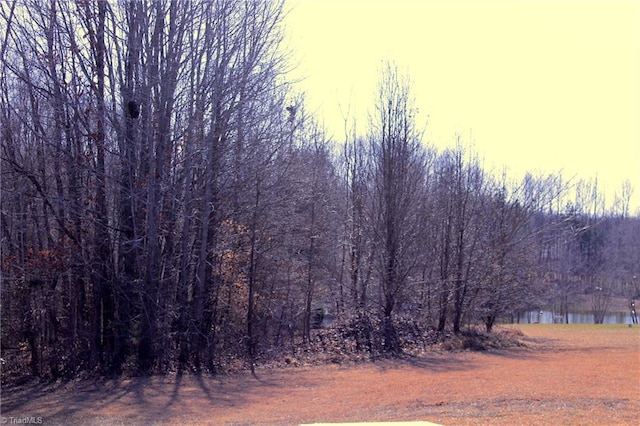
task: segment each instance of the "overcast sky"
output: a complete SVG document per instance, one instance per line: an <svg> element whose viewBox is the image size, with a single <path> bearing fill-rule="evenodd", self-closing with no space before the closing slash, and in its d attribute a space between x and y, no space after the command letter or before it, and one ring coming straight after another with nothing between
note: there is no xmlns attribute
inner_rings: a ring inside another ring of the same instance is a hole
<svg viewBox="0 0 640 426"><path fill-rule="evenodd" d="M419 112L418 123L427 123L427 140L438 147L451 146L457 133L474 145L490 168L506 165L516 176L526 171L547 173L561 171L566 178L576 175L587 178L597 176L601 185L607 185L610 194L629 178L634 188L632 213L640 207L640 1L483 1L424 1L288 0L291 10L286 19L289 40L298 66L295 74L303 79L299 86L307 94L307 104L338 142L344 140L344 115L356 116L363 131L372 105L382 60L393 60L400 70L410 75Z"/></svg>

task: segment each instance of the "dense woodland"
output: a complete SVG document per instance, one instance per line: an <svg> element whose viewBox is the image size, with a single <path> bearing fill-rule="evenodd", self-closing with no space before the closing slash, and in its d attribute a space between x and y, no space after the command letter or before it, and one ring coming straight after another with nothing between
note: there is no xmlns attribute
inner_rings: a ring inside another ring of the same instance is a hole
<svg viewBox="0 0 640 426"><path fill-rule="evenodd" d="M640 219L629 214L632 186L623 184L615 200L605 200L595 181L565 179L560 175L514 177L489 171L461 137L454 148L438 151L424 139L424 128L416 120L410 82L393 64L383 65L368 123L347 123L344 137L329 139L287 77L292 61L283 47L284 4L273 1L233 0L154 1L22 0L0 2L1 64L0 76L1 186L2 357L8 367L39 378L73 377L82 372L111 374L192 370L215 372L234 359L249 366L313 341L323 323L364 319L375 336L364 350L397 353L404 348L397 324L407 319L438 332L457 333L473 323L487 328L524 310L553 305L565 311L578 295L591 302L596 323L606 311L611 297L639 297Z"/></svg>

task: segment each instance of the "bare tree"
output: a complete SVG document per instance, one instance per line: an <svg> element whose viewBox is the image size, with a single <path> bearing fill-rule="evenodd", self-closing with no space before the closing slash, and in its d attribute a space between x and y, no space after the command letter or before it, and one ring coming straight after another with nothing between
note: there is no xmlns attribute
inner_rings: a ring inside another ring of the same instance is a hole
<svg viewBox="0 0 640 426"><path fill-rule="evenodd" d="M371 142L373 187L372 206L373 235L381 286L381 305L384 324L384 349L393 352L400 350L392 315L401 294L405 289L409 275L415 266L417 241L415 232L419 225L418 204L424 176L424 150L421 143L421 135L415 125L415 113L408 80L400 76L393 65L387 64L382 72L375 111L371 119Z"/></svg>
<svg viewBox="0 0 640 426"><path fill-rule="evenodd" d="M358 309L366 309L368 302L368 293L373 263L372 257L368 207L370 206L371 188L369 181L370 173L370 160L365 141L353 134L353 140L345 143L343 156L346 191L346 219L345 226L346 238L345 247L346 247L348 282L347 286L350 298L350 305Z"/></svg>
<svg viewBox="0 0 640 426"><path fill-rule="evenodd" d="M8 25L2 44L2 126L2 166L12 173L2 177L16 198L7 209L3 190L3 247L13 251L6 269L28 272L11 280L16 295L34 298L27 313L31 320L21 327L30 341L34 374L42 374L43 363L73 371L99 364L102 369L117 372L126 367L146 371L170 367L173 344L178 347L182 363L205 361L212 367L220 329L225 341L231 341L222 325L225 310L217 310L220 295L231 294L231 283L218 279L226 266L218 238L221 230L240 229L253 223L232 199L252 200L251 183L263 160L272 164L265 173L272 173L281 158L273 155L283 145L282 118L284 55L279 49L282 3L226 1L216 2L163 1L151 2L3 2L1 12ZM66 264L65 273L53 267L44 281L39 271L28 266L29 253ZM22 293L20 282L32 279L46 283L28 296ZM62 348L62 341L75 349L68 363L47 348ZM246 305L236 305L245 321L237 328L246 330ZM239 186L231 187L228 179L240 172ZM39 318L36 304L47 306L47 314ZM239 260L244 257L242 244L236 248ZM256 274L260 263L250 262ZM224 221L231 218L235 221L231 228Z"/></svg>
<svg viewBox="0 0 640 426"><path fill-rule="evenodd" d="M517 315L519 311L534 299L533 282L536 264L537 236L541 229L537 227L534 221L538 212L535 207L538 196L531 186L531 177L526 177L521 184L510 184L504 172L501 181L496 182L497 187L487 201L484 213L484 253L480 277L478 309L487 331L491 331L497 319L509 315Z"/></svg>

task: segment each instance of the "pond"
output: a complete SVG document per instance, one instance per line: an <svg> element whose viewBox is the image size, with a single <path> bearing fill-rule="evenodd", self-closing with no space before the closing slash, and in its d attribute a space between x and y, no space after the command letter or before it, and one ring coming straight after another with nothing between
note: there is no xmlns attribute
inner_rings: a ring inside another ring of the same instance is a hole
<svg viewBox="0 0 640 426"><path fill-rule="evenodd" d="M525 312L519 314L518 319L518 323L540 323L544 324L561 323L565 323L565 318L547 310L534 310ZM608 312L604 317L603 324L630 324L632 321L630 312ZM569 324L594 324L594 317L592 313L588 312L569 312L567 315Z"/></svg>

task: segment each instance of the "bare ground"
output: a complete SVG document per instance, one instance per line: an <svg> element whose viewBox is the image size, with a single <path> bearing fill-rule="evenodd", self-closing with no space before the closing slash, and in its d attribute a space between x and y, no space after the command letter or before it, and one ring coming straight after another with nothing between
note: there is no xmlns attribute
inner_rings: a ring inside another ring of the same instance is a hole
<svg viewBox="0 0 640 426"><path fill-rule="evenodd" d="M640 326L520 325L514 327L523 331L525 347L489 352L432 352L408 360L384 361L368 364L345 366L302 367L258 371L258 379L244 373L216 377L172 376L94 382L80 381L60 384L5 387L1 395L3 423L10 424L26 417L35 422L41 418L43 424L139 425L168 424L275 424L280 425L323 422L357 422L425 420L447 425L482 424L500 425L553 424L640 425Z"/></svg>

